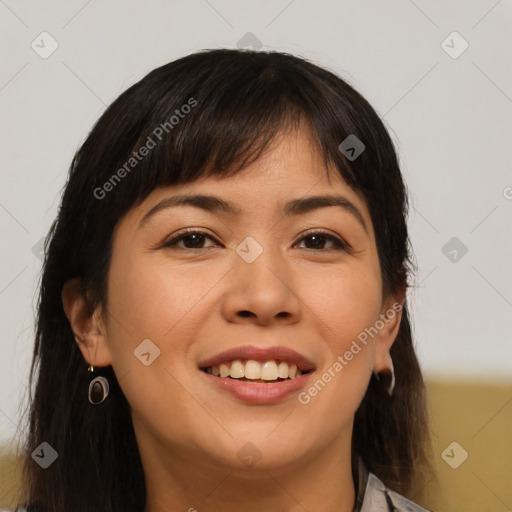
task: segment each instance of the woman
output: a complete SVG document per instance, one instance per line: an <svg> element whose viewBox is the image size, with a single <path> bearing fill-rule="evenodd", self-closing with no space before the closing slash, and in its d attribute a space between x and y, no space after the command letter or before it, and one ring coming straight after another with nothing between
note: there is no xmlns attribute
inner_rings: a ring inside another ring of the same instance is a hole
<svg viewBox="0 0 512 512"><path fill-rule="evenodd" d="M315 511L424 510L401 495L413 497L427 463L427 422L424 385L413 347L405 295L410 271L406 218L407 198L393 145L381 121L366 100L338 76L305 60L286 54L222 49L198 52L156 69L121 95L104 113L73 160L60 211L47 239L31 379L36 384L30 411L22 503L28 511L160 511L301 510Z"/></svg>

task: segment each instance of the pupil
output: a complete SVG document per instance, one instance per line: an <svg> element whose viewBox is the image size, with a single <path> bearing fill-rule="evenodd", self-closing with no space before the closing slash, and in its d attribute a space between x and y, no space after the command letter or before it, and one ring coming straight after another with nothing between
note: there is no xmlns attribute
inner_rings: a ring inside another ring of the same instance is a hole
<svg viewBox="0 0 512 512"><path fill-rule="evenodd" d="M316 248L318 248L318 243L320 243L320 245L323 241L322 237L321 237L317 235L309 236L310 240L317 241L313 243L313 247Z"/></svg>
<svg viewBox="0 0 512 512"><path fill-rule="evenodd" d="M185 246L186 245L188 248L191 244L192 247L196 247L199 241L200 243L201 241L202 235L198 234L192 234L188 236L184 239ZM192 238L192 243L189 243L189 242Z"/></svg>

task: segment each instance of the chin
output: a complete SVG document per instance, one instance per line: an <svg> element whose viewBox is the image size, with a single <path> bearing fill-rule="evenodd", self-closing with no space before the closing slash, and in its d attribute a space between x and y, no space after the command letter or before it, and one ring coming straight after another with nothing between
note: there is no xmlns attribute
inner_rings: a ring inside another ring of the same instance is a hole
<svg viewBox="0 0 512 512"><path fill-rule="evenodd" d="M295 467L306 458L309 451L314 451L314 447L308 446L295 436L290 437L286 431L278 433L274 432L269 435L272 429L268 429L262 435L254 434L241 437L236 436L226 447L217 443L210 449L205 447L211 458L218 463L247 476L258 476L260 471L266 472L271 471L291 469Z"/></svg>

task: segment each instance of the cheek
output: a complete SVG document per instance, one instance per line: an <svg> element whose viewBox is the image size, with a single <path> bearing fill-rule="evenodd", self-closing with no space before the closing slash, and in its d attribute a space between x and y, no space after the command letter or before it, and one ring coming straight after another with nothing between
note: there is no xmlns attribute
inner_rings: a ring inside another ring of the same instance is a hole
<svg viewBox="0 0 512 512"><path fill-rule="evenodd" d="M226 273L227 269L198 265L192 270L162 262L156 263L146 256L133 256L113 258L109 280L108 343L112 357L112 365L124 393L134 410L151 417L155 410L185 410L192 406L184 401L181 384L189 386L191 360L189 353L204 315L204 305Z"/></svg>
<svg viewBox="0 0 512 512"><path fill-rule="evenodd" d="M202 302L226 272L211 268L188 271L166 264L150 264L151 258L133 257L113 259L109 280L108 342L112 356L112 365L124 394L138 417L143 417L146 425L153 425L155 411L159 411L167 424L171 411L179 410L186 416L195 406L183 392L183 387L190 388L188 353L197 332ZM150 353L145 362L143 354Z"/></svg>
<svg viewBox="0 0 512 512"><path fill-rule="evenodd" d="M185 271L181 268L165 264L151 265L149 260L131 258L131 261L120 259L116 267L113 266L109 281L109 302L111 315L129 335L130 339L142 341L146 337L162 343L174 338L173 333L182 333L187 324L186 317L194 314L194 309L222 277L223 273L217 271L214 267L189 269Z"/></svg>
<svg viewBox="0 0 512 512"><path fill-rule="evenodd" d="M366 335L365 330L372 326L379 317L382 298L380 272L374 265L365 265L348 267L329 272L328 278L319 274L309 274L303 290L309 290L305 302L314 313L313 317L317 330L321 332L326 350L317 377L299 398L300 403L310 412L313 423L318 420L318 428L328 428L323 422L327 416L332 420L329 427L334 432L347 424L364 397L373 366L375 347L371 337Z"/></svg>
<svg viewBox="0 0 512 512"><path fill-rule="evenodd" d="M356 339L358 335L377 320L380 311L382 298L382 287L379 269L371 265L363 263L332 270L305 274L303 290L307 291L305 302L322 322L318 323L331 350L333 358L343 353L350 347L352 341Z"/></svg>

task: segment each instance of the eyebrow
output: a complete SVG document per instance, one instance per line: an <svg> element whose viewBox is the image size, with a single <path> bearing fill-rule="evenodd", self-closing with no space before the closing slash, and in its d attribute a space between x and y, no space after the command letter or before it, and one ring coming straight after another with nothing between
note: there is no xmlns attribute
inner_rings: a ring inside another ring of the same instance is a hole
<svg viewBox="0 0 512 512"><path fill-rule="evenodd" d="M231 215L240 215L243 211L237 206L231 202L212 195L196 194L190 195L178 195L166 198L158 203L144 215L139 224L138 229L148 222L148 220L159 212L170 207L186 205L193 206L212 213L223 213ZM357 219L357 220L368 234L367 226L361 213L357 207L345 197L337 195L319 195L300 198L289 201L284 206L283 212L286 217L295 216L305 214L317 209L334 206L342 209Z"/></svg>

